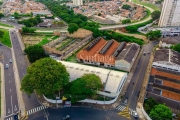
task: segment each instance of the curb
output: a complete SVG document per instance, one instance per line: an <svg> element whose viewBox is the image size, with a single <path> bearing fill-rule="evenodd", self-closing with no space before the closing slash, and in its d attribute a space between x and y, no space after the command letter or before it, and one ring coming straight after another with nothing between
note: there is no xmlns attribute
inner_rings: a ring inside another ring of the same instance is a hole
<svg viewBox="0 0 180 120"><path fill-rule="evenodd" d="M4 106L6 106L5 103L5 87L4 74L4 66L0 61L0 65L1 69L0 67L1 71L1 118L0 119L3 120L4 120L5 116L6 107Z"/></svg>

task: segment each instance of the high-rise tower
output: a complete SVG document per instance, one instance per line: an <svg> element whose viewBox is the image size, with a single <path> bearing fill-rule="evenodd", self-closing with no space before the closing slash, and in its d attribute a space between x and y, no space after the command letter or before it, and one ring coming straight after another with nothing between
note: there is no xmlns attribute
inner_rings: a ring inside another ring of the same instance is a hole
<svg viewBox="0 0 180 120"><path fill-rule="evenodd" d="M161 27L176 26L180 26L180 0L164 0L163 6L159 22L158 26L159 25Z"/></svg>
<svg viewBox="0 0 180 120"><path fill-rule="evenodd" d="M83 0L73 0L73 4L79 6L79 5L83 5Z"/></svg>

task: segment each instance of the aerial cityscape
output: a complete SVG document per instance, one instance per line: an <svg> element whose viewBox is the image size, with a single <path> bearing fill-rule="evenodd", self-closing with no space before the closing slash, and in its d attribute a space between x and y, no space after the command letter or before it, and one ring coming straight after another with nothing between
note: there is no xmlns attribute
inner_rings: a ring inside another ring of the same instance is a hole
<svg viewBox="0 0 180 120"><path fill-rule="evenodd" d="M0 0L0 78L1 82L0 117L1 120L180 120L180 0Z"/></svg>

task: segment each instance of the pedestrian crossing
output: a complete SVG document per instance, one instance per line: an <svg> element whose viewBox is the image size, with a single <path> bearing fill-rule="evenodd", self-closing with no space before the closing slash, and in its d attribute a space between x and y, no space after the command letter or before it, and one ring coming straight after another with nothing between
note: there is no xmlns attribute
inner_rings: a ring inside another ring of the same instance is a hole
<svg viewBox="0 0 180 120"><path fill-rule="evenodd" d="M115 108L116 109L123 112L127 107L128 106L120 105ZM136 111L135 110L128 108L128 111L130 115L134 115L132 114Z"/></svg>
<svg viewBox="0 0 180 120"><path fill-rule="evenodd" d="M27 115L30 115L37 112L45 109L49 107L45 106L40 106L35 108L34 108L27 111ZM14 117L12 115L11 117L5 118L5 120L14 120Z"/></svg>

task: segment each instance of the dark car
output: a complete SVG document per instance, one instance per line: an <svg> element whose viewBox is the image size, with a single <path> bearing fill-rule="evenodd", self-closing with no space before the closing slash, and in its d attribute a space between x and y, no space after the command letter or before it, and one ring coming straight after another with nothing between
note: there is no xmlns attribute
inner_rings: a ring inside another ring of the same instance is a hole
<svg viewBox="0 0 180 120"><path fill-rule="evenodd" d="M67 116L63 117L63 120L70 120L70 115L65 115Z"/></svg>

